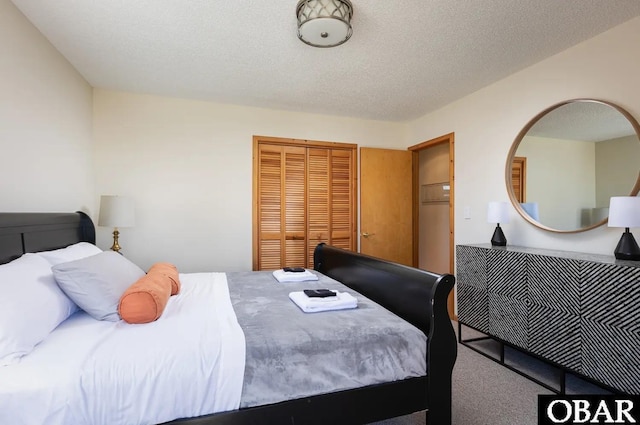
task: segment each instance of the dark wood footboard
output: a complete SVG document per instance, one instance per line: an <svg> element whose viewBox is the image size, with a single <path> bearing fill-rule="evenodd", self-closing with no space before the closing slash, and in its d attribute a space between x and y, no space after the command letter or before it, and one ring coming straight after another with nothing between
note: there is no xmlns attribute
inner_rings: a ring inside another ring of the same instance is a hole
<svg viewBox="0 0 640 425"><path fill-rule="evenodd" d="M421 329L428 336L427 357L427 387L428 418L430 424L451 424L451 380L453 367L457 356L457 346L455 334L447 309L447 298L455 283L454 275L447 274L440 275L352 252L320 243L314 253L314 269L339 281L369 298Z"/></svg>

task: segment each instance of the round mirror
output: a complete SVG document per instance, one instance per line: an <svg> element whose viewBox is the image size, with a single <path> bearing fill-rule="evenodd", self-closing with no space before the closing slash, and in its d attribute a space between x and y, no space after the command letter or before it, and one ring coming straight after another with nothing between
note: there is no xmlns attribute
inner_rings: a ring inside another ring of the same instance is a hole
<svg viewBox="0 0 640 425"><path fill-rule="evenodd" d="M575 99L556 104L542 111L523 128L516 138L509 152L506 167L506 182L510 200L520 215L535 226L549 231L567 233L580 232L597 227L607 222L610 196L636 196L640 188L640 125L627 111L609 102L591 99Z"/></svg>

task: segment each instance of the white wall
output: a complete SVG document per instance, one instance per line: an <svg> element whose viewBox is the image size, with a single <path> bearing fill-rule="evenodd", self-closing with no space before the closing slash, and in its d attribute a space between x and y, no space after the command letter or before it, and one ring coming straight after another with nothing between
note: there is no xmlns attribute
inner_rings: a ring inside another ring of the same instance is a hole
<svg viewBox="0 0 640 425"><path fill-rule="evenodd" d="M98 194L130 195L136 202L136 227L120 230L120 244L128 257L145 269L157 260L174 262L181 271L250 270L252 259L252 135L354 143L371 147L398 147L406 137L404 124L360 120L218 104L206 102L140 95L101 90L94 90L95 169ZM98 245L104 249L110 247L110 229L98 228Z"/></svg>
<svg viewBox="0 0 640 425"><path fill-rule="evenodd" d="M640 118L640 85L637 80L640 67L640 50L636 47L640 36L640 18L636 18L624 24L528 68L410 123L408 146L455 131L455 225L456 243L489 243L494 226L486 222L486 208L489 201L508 201L505 179L505 165L507 154L514 139L527 122L546 107L567 99L587 97L611 101L628 110L636 119ZM552 233L537 228L526 222L512 210L512 222L503 226L509 244L607 254L611 255L623 230L602 227L586 232L571 234ZM472 216L470 220L463 219L462 211L467 206L471 208Z"/></svg>
<svg viewBox="0 0 640 425"><path fill-rule="evenodd" d="M92 89L88 84L62 56L8 0L0 0L0 150L0 211L58 211L65 212L81 210L92 213L93 186L91 128L92 104Z"/></svg>

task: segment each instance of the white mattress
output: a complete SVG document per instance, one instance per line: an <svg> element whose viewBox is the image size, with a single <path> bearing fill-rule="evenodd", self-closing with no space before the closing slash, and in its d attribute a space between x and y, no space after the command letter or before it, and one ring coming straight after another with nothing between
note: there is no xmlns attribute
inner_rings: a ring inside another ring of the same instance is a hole
<svg viewBox="0 0 640 425"><path fill-rule="evenodd" d="M83 312L78 312L64 322L18 364L0 368L0 423L13 425L152 424L239 408L245 363L245 340L230 301L225 273L180 274L182 289L180 295L172 296L160 320L145 325L131 325L124 322L96 321Z"/></svg>

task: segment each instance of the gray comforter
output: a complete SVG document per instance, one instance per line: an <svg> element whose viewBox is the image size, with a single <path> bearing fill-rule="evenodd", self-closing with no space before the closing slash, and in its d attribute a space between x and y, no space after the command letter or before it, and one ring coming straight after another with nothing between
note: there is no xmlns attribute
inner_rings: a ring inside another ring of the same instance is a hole
<svg viewBox="0 0 640 425"><path fill-rule="evenodd" d="M229 272L227 276L232 303L246 339L246 361L241 407L247 407L397 380L426 374L426 336L418 329L356 292L328 277L317 273L320 280L297 283L279 283L270 272ZM349 292L358 299L358 309L313 313L303 313L288 297L289 292L314 288L326 288Z"/></svg>

